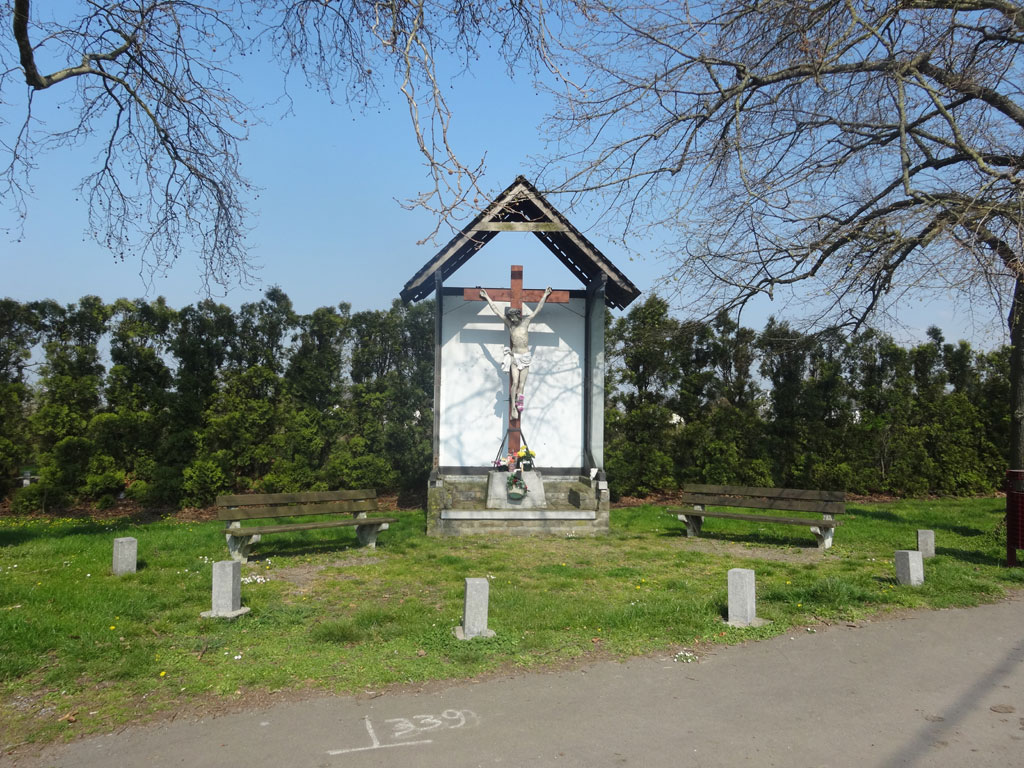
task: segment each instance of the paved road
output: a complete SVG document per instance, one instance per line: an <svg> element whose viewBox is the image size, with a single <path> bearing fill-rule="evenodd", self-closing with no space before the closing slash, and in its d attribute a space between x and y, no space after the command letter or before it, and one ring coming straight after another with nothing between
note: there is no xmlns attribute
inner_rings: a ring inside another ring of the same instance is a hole
<svg viewBox="0 0 1024 768"><path fill-rule="evenodd" d="M436 692L386 695L374 699L330 697L200 721L138 728L53 749L20 765L86 768L132 765L160 768L172 766L326 768L367 766L437 768L472 766L700 766L970 766L1024 766L1024 599L1019 598L973 609L910 613L903 617L796 633L742 646L718 649L694 663L678 663L667 657L597 664L578 670L454 685Z"/></svg>

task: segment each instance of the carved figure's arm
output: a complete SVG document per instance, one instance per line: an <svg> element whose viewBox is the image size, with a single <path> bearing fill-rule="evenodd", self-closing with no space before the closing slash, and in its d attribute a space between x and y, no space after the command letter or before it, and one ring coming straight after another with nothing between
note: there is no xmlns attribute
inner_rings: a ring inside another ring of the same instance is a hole
<svg viewBox="0 0 1024 768"><path fill-rule="evenodd" d="M508 324L504 314L500 308L494 303L485 290L481 288L479 292L480 298L485 300L493 313L502 319L503 323Z"/></svg>
<svg viewBox="0 0 1024 768"><path fill-rule="evenodd" d="M539 314L545 304L546 301L552 292L552 289L549 285L545 290L535 309L524 319L524 322L531 321Z"/></svg>

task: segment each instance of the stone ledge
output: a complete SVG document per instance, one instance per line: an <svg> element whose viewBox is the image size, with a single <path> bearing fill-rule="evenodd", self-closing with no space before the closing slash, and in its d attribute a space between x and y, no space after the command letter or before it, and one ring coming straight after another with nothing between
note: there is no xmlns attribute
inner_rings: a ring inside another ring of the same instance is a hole
<svg viewBox="0 0 1024 768"><path fill-rule="evenodd" d="M595 510L562 510L540 509L495 509L479 510L445 509L441 511L441 520L524 520L555 521L566 520L570 521L587 520L596 520L596 514Z"/></svg>

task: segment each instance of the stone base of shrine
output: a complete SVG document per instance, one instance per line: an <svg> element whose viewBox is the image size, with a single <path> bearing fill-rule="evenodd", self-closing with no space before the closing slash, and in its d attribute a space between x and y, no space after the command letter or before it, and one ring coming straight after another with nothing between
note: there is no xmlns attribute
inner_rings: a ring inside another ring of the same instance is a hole
<svg viewBox="0 0 1024 768"><path fill-rule="evenodd" d="M485 506L487 510L509 511L513 512L525 510L543 510L547 508L546 497L543 478L540 472L534 471L522 471L521 476L526 486L526 493L518 499L510 495L509 479L515 476L507 471L495 471L488 472L488 485Z"/></svg>
<svg viewBox="0 0 1024 768"><path fill-rule="evenodd" d="M437 473L430 478L428 490L427 533L433 536L453 536L494 533L521 535L542 535L579 536L607 533L609 529L609 501L606 481L578 475L547 475L542 472L532 473L543 494L525 504L531 494L520 500L507 499L507 472L444 475ZM535 486L527 476L527 484L532 493Z"/></svg>

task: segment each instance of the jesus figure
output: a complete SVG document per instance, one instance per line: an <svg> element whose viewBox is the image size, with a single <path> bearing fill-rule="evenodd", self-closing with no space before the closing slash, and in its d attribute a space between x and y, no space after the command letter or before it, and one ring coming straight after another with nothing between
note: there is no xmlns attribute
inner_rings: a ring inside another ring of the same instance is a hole
<svg viewBox="0 0 1024 768"><path fill-rule="evenodd" d="M485 290L481 289L479 295L481 299L485 300L493 312L502 319L510 333L510 346L504 347L502 370L511 372L510 389L510 398L515 404L516 409L521 413L524 408L524 390L528 372L532 359L528 343L528 332L530 324L539 314L552 290L549 285L545 290L535 309L524 317L522 310L510 307L505 309L503 313L491 299Z"/></svg>

